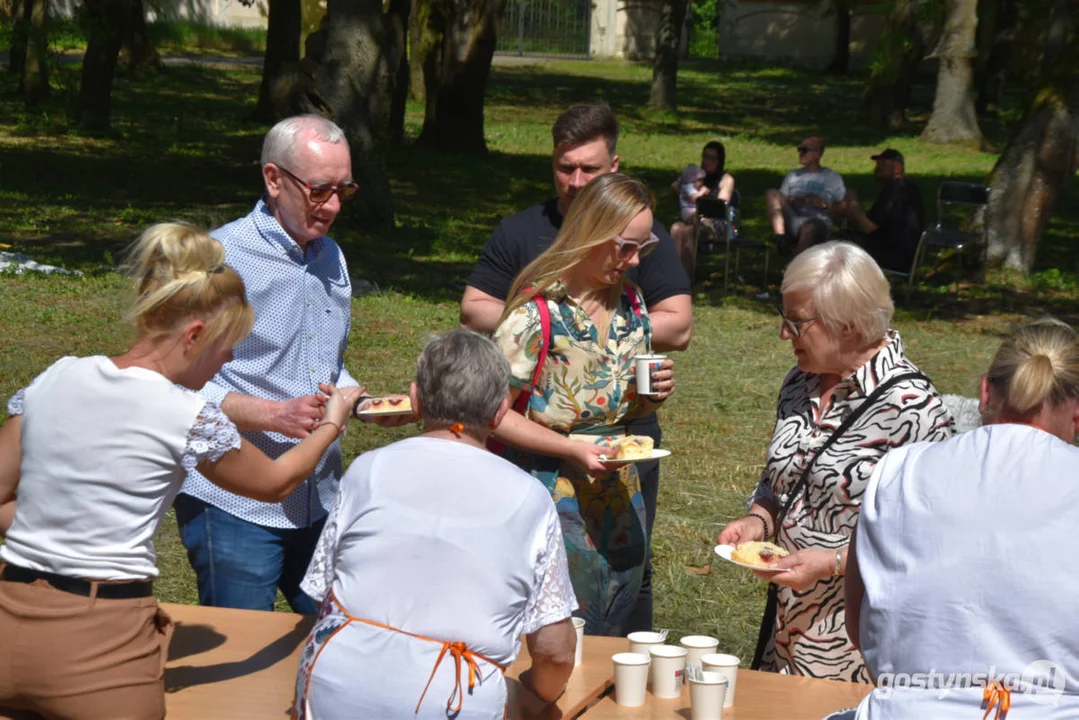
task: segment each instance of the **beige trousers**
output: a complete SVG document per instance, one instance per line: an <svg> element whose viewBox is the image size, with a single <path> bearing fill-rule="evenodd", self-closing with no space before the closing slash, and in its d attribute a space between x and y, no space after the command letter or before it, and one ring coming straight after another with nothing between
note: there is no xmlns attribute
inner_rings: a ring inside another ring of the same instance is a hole
<svg viewBox="0 0 1079 720"><path fill-rule="evenodd" d="M60 591L41 579L30 584L4 582L0 563L0 715L2 711L23 710L43 716L49 720L160 720L165 717L164 668L173 627L170 618L158 607L155 597L117 600L86 597ZM35 717L12 713L11 717Z"/></svg>

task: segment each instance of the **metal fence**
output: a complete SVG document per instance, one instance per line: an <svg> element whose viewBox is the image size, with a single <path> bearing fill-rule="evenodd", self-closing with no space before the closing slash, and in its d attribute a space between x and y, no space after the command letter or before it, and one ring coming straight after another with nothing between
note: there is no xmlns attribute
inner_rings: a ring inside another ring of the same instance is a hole
<svg viewBox="0 0 1079 720"><path fill-rule="evenodd" d="M501 53L585 58L589 58L590 22L592 0L506 0L500 35L498 39L497 51Z"/></svg>

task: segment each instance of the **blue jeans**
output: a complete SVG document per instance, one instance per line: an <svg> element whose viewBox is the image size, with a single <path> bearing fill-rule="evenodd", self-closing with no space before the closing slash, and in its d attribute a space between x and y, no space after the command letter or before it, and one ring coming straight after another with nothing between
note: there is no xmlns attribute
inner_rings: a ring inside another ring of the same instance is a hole
<svg viewBox="0 0 1079 720"><path fill-rule="evenodd" d="M181 540L187 551L189 561L196 574L200 605L207 606L273 611L278 587L294 612L306 614L317 614L318 605L299 588L319 539L325 518L306 528L284 529L265 527L240 519L218 508L186 494L179 494L174 503Z"/></svg>

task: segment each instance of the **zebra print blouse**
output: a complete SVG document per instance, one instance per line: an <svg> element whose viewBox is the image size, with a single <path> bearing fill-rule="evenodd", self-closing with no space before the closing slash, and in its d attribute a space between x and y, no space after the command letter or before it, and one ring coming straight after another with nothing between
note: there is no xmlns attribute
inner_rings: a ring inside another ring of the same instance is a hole
<svg viewBox="0 0 1079 720"><path fill-rule="evenodd" d="M810 548L833 549L845 547L854 531L864 490L876 464L890 448L920 441L939 441L953 435L953 420L935 387L921 380L911 379L897 383L816 460L804 486L785 517L777 543L791 550ZM840 381L834 390L831 404L821 416L819 375L794 369L789 373L779 393L777 419L764 471L750 502L765 498L782 507L807 465L842 422L880 383L895 375L919 370L906 356L899 333L891 329L888 344L854 374ZM816 677L869 682L863 661L846 637L842 578L828 578L802 593L780 586L774 651L765 654L765 667L779 671Z"/></svg>

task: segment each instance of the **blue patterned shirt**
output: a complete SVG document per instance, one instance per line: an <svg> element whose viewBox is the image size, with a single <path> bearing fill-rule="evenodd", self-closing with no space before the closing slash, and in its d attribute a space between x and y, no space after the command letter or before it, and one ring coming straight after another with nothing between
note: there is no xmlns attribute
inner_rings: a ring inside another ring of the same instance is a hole
<svg viewBox="0 0 1079 720"><path fill-rule="evenodd" d="M345 259L338 245L326 236L310 241L305 252L283 229L261 199L250 214L211 233L226 248L226 261L244 280L247 298L255 313L255 325L249 336L235 347L233 361L226 364L201 392L207 399L220 404L229 392L277 401L318 393L319 383L336 383L340 388L359 385L342 365L350 328L351 287ZM190 472L182 491L248 522L275 528L303 528L323 518L333 505L342 469L340 442L335 442L322 458L312 476L281 503L264 503L227 492L195 471ZM243 436L273 459L278 457L300 441L274 432L244 431Z"/></svg>

